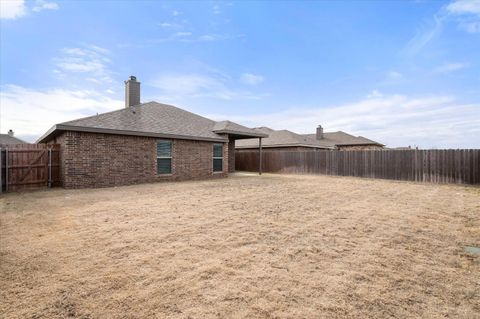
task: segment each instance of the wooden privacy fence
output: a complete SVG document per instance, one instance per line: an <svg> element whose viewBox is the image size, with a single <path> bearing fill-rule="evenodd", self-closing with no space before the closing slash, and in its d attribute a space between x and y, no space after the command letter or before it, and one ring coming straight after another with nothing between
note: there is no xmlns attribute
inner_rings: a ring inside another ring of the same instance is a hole
<svg viewBox="0 0 480 319"><path fill-rule="evenodd" d="M480 184L480 149L462 149L460 150L395 150L341 151L263 151L262 157L262 170L265 172L284 173L317 174L364 177L424 182L445 183ZM259 161L259 151L236 151L236 170L243 171L258 171Z"/></svg>
<svg viewBox="0 0 480 319"><path fill-rule="evenodd" d="M60 145L32 144L16 144L14 145L0 145L0 192L37 188L40 187L55 186L59 183L60 169L59 153Z"/></svg>

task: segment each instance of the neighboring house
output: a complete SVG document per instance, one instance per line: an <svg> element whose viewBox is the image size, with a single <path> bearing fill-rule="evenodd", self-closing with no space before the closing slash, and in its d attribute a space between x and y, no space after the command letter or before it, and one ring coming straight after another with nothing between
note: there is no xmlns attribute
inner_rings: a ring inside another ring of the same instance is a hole
<svg viewBox="0 0 480 319"><path fill-rule="evenodd" d="M254 128L255 132L268 134L268 137L262 139L262 147L269 150L315 150L326 149L349 150L366 150L383 149L385 145L360 136L357 137L346 133L342 131L328 133L323 131L322 127L318 126L316 134L299 134L286 130L274 130L266 127ZM258 141L250 139L246 139L237 142L236 146L236 150L241 151L259 149Z"/></svg>
<svg viewBox="0 0 480 319"><path fill-rule="evenodd" d="M65 188L104 187L165 180L184 180L226 176L235 169L234 159L235 141L241 139L262 138L268 135L229 121L217 122L170 105L162 104L156 102L140 103L140 83L132 76L125 83L126 108L55 125L39 139L37 143L53 143L60 144L61 181Z"/></svg>
<svg viewBox="0 0 480 319"><path fill-rule="evenodd" d="M2 145L7 146L5 145L20 144L28 144L28 143L22 140L15 137L14 136L14 132L11 130L9 130L7 134L0 134L0 146Z"/></svg>

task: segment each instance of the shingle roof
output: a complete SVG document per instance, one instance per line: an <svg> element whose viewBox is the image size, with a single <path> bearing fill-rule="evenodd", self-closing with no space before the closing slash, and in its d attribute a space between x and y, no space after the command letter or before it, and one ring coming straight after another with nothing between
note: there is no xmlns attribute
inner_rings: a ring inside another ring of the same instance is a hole
<svg viewBox="0 0 480 319"><path fill-rule="evenodd" d="M286 130L274 130L264 127L259 128L254 128L254 129L265 133L269 135L268 137L263 139L262 146L267 148L272 147L289 147L296 146L318 148L332 149L339 145L371 145L369 144L383 145L376 142L360 136L356 137L341 131L329 133L324 133L324 138L319 140L316 139L316 134L299 134ZM248 139L236 141L236 148L258 148L258 141L255 139Z"/></svg>
<svg viewBox="0 0 480 319"><path fill-rule="evenodd" d="M268 136L262 140L262 145L265 147L276 147L297 146L323 148L332 148L335 146L329 144L322 140L313 139L308 136L301 135L287 130L280 130L276 131L266 127L261 127L259 128L254 128L254 130L263 133L268 134ZM236 141L235 148L254 148L258 147L258 139L246 139Z"/></svg>
<svg viewBox="0 0 480 319"><path fill-rule="evenodd" d="M334 132L324 133L324 139L330 143L334 143L336 145L371 145L369 144L383 145L379 143L361 136L357 137L341 131ZM316 139L316 134L306 134L303 136L307 136L313 139Z"/></svg>
<svg viewBox="0 0 480 319"><path fill-rule="evenodd" d="M3 144L28 144L28 143L24 141L13 136L11 136L7 134L0 134L0 145Z"/></svg>
<svg viewBox="0 0 480 319"><path fill-rule="evenodd" d="M226 138L218 133L224 133L217 128L230 128L241 131L244 135L252 134L249 137L256 137L258 133L248 128L232 122L224 124L218 124L223 122L217 122L171 105L156 103L158 102L150 102L110 112L62 123L56 125L37 141L42 142L49 140L55 132L68 130L118 134L143 136L166 137L187 139L202 140L224 141Z"/></svg>
<svg viewBox="0 0 480 319"><path fill-rule="evenodd" d="M232 134L243 135L245 134L249 136L267 137L268 135L261 132L258 132L254 130L238 124L230 121L219 121L221 122L216 122L212 130L213 132L218 133L223 133Z"/></svg>

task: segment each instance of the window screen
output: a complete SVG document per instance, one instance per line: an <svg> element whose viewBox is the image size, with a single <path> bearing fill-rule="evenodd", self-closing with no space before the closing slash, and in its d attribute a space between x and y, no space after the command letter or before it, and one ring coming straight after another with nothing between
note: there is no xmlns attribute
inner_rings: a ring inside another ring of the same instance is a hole
<svg viewBox="0 0 480 319"><path fill-rule="evenodd" d="M223 144L214 144L213 147L213 171L215 172L219 172L223 171Z"/></svg>
<svg viewBox="0 0 480 319"><path fill-rule="evenodd" d="M157 174L171 174L172 170L171 168L172 160L172 142L169 140L161 140L157 142Z"/></svg>

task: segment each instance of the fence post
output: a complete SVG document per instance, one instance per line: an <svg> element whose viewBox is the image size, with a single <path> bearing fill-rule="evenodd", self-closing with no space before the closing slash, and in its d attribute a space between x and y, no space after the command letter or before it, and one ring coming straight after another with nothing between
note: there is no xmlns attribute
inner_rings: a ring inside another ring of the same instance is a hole
<svg viewBox="0 0 480 319"><path fill-rule="evenodd" d="M3 193L3 167L2 158L3 154L2 154L3 152L1 146L0 149L0 194Z"/></svg>
<svg viewBox="0 0 480 319"><path fill-rule="evenodd" d="M6 156L5 161L5 189L7 193L8 191L8 186L9 178L8 180L9 175L8 158L8 147L5 151Z"/></svg>
<svg viewBox="0 0 480 319"><path fill-rule="evenodd" d="M50 147L48 150L48 187L51 188L52 184L52 150Z"/></svg>
<svg viewBox="0 0 480 319"><path fill-rule="evenodd" d="M259 141L259 175L263 174L262 173L262 139L260 136Z"/></svg>

